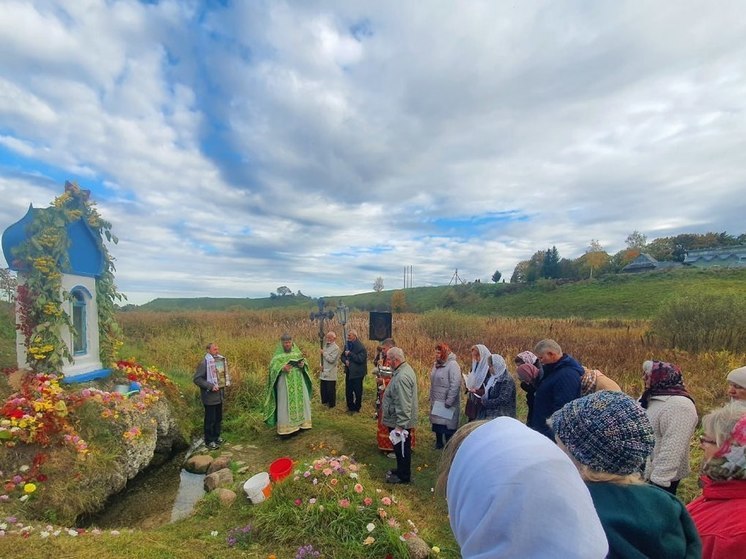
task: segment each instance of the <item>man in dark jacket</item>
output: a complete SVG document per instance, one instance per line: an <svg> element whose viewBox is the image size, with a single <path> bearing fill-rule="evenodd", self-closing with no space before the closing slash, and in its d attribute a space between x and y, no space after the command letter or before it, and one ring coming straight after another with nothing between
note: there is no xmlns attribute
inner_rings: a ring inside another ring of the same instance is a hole
<svg viewBox="0 0 746 559"><path fill-rule="evenodd" d="M565 354L558 343L551 339L544 339L535 346L534 352L542 363L543 377L535 392L533 409L529 427L545 435L554 441L554 435L547 423L548 418L567 403L579 397L581 388L581 377L585 373L579 362L569 355Z"/></svg>
<svg viewBox="0 0 746 559"><path fill-rule="evenodd" d="M356 330L350 330L347 336L347 341L345 350L342 359L345 366L346 396L347 407L349 412L355 413L360 411L361 405L363 386L363 379L367 372L367 352L365 347L359 339Z"/></svg>
<svg viewBox="0 0 746 559"><path fill-rule="evenodd" d="M221 430L224 400L225 396L225 387L230 385L230 377L228 373L225 358L219 354L219 349L216 343L211 343L206 346L207 352L197 368L192 381L200 388L200 395L204 408L204 442L208 449L215 450L224 442L221 436Z"/></svg>

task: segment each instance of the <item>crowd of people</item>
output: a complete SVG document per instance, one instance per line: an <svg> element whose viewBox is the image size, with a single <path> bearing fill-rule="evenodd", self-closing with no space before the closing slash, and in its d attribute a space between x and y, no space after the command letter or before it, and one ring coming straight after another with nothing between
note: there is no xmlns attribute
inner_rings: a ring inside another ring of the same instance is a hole
<svg viewBox="0 0 746 559"><path fill-rule="evenodd" d="M463 374L455 354L445 342L436 343L430 375L429 418L437 449L444 449L439 485L447 499L450 523L464 557L593 557L728 558L745 557L746 541L746 367L735 369L727 375L727 393L732 402L703 416L701 496L685 506L676 496L679 482L690 473L690 441L699 422L694 399L686 388L678 365L652 359L641 364L642 396L636 401L600 370L584 367L555 341L548 338L513 357L516 380L525 394L528 411L526 425L516 419L516 383L503 356L492 352L483 344L472 345L470 370ZM381 342L375 356L377 447L396 456L396 467L386 473L386 482L403 485L412 482L411 457L419 412L417 375L392 338ZM270 363L264 410L264 421L283 436L311 427L311 377L305 357L286 333ZM337 364L344 365L347 413L360 413L368 352L353 329L341 350L332 331L326 334L321 351L320 391L322 404L332 408L336 405ZM231 383L224 360L212 343L194 375L205 407L205 441L209 449L219 447L224 386ZM466 422L461 428L462 395Z"/></svg>

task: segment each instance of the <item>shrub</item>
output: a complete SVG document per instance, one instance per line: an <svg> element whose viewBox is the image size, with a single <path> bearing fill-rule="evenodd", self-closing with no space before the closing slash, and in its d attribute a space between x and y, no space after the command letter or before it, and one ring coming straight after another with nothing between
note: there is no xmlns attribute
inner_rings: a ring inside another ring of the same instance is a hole
<svg viewBox="0 0 746 559"><path fill-rule="evenodd" d="M735 295L710 295L696 294L694 295L675 298L664 304L653 320L651 326L652 332L670 347L696 352L708 350L728 350L734 352L746 351L746 300Z"/></svg>
<svg viewBox="0 0 746 559"><path fill-rule="evenodd" d="M419 320L421 328L434 340L447 340L451 343L458 341L468 341L472 343L483 338L486 328L486 318L468 315L450 310L436 310L425 313Z"/></svg>

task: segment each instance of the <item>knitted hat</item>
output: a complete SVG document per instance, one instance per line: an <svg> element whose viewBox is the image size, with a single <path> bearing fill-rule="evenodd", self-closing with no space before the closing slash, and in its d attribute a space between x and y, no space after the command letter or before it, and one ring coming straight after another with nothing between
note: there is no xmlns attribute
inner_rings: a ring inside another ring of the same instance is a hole
<svg viewBox="0 0 746 559"><path fill-rule="evenodd" d="M731 370L727 377L727 381L731 382L740 386L746 388L746 366Z"/></svg>
<svg viewBox="0 0 746 559"><path fill-rule="evenodd" d="M634 473L653 449L655 441L652 426L645 412L634 399L620 392L612 391L599 391L587 396L573 400L552 415L551 424L555 434L577 461L595 471L624 475Z"/></svg>

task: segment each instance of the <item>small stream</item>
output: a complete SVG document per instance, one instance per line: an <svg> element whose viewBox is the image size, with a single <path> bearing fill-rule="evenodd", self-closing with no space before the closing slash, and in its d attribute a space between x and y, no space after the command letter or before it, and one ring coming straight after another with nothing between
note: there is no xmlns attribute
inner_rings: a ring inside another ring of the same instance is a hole
<svg viewBox="0 0 746 559"><path fill-rule="evenodd" d="M95 527L106 529L126 527L144 529L150 529L185 518L190 515L197 501L204 496L203 484L205 475L190 473L182 469L186 453L181 453L161 466L144 471L130 481L122 492L110 497L102 511L94 514L81 516L77 521L78 527Z"/></svg>

